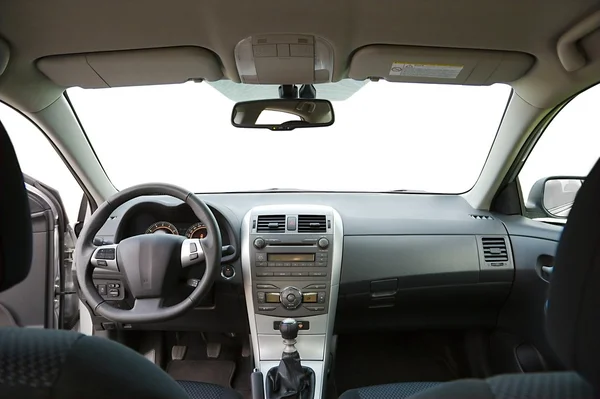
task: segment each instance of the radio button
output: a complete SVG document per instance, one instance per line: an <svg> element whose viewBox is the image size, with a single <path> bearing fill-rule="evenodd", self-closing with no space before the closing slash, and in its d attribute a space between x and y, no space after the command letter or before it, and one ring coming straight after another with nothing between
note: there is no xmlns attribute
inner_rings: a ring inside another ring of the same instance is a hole
<svg viewBox="0 0 600 399"><path fill-rule="evenodd" d="M317 289L326 289L326 285L324 284L312 284L305 287L303 288L306 289L312 289L310 290Z"/></svg>
<svg viewBox="0 0 600 399"><path fill-rule="evenodd" d="M327 262L315 262L315 266L320 267L325 267L327 266Z"/></svg>
<svg viewBox="0 0 600 399"><path fill-rule="evenodd" d="M310 271L309 276L314 277L326 277L327 275L327 273L325 272L311 272Z"/></svg>
<svg viewBox="0 0 600 399"><path fill-rule="evenodd" d="M265 247L266 245L266 241L262 238L259 237L254 240L253 244L257 249L261 249Z"/></svg>
<svg viewBox="0 0 600 399"><path fill-rule="evenodd" d="M286 277L291 276L291 273L289 272L274 272L274 277Z"/></svg>
<svg viewBox="0 0 600 399"><path fill-rule="evenodd" d="M268 266L270 267L274 267L276 266L276 262L268 262Z"/></svg>
<svg viewBox="0 0 600 399"><path fill-rule="evenodd" d="M301 266L301 264L296 262L294 262L290 265L293 267L297 267Z"/></svg>
<svg viewBox="0 0 600 399"><path fill-rule="evenodd" d="M283 266L286 267L291 267L292 265L292 263L288 262L283 263Z"/></svg>
<svg viewBox="0 0 600 399"><path fill-rule="evenodd" d="M266 262L256 262L256 266L259 267L265 267L269 264Z"/></svg>
<svg viewBox="0 0 600 399"><path fill-rule="evenodd" d="M265 301L265 292L258 292L257 295L257 299L258 303L264 303Z"/></svg>
<svg viewBox="0 0 600 399"><path fill-rule="evenodd" d="M279 288L271 284L256 284L256 288L259 289L276 289Z"/></svg>
<svg viewBox="0 0 600 399"><path fill-rule="evenodd" d="M323 304L326 302L326 293L324 292L319 292L318 295L318 303Z"/></svg>
<svg viewBox="0 0 600 399"><path fill-rule="evenodd" d="M278 262L274 265L277 267L282 267L285 265L281 262Z"/></svg>
<svg viewBox="0 0 600 399"><path fill-rule="evenodd" d="M293 272L290 274L294 277L308 277L309 275L309 273L307 272Z"/></svg>
<svg viewBox="0 0 600 399"><path fill-rule="evenodd" d="M271 277L273 276L273 272L257 272L256 275L258 277Z"/></svg>
<svg viewBox="0 0 600 399"><path fill-rule="evenodd" d="M263 306L259 306L258 309L260 311L272 311L276 309L276 307Z"/></svg>
<svg viewBox="0 0 600 399"><path fill-rule="evenodd" d="M318 240L317 244L320 248L324 249L329 247L329 241L327 238L323 237Z"/></svg>
<svg viewBox="0 0 600 399"><path fill-rule="evenodd" d="M267 261L267 257L266 253L256 253L255 256L255 260L258 262L262 262Z"/></svg>
<svg viewBox="0 0 600 399"><path fill-rule="evenodd" d="M312 307L304 307L307 309L311 311L323 311L326 309L323 307L316 307L310 306Z"/></svg>

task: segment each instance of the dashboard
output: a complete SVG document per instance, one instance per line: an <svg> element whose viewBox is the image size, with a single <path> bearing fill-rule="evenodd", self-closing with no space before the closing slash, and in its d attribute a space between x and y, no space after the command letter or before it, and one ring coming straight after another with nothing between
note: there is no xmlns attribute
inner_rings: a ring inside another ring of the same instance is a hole
<svg viewBox="0 0 600 399"><path fill-rule="evenodd" d="M339 272L339 293L336 298L337 310L334 324L337 332L349 332L390 328L449 327L490 327L495 325L499 312L510 294L515 272L510 238L504 223L489 213L475 210L460 196L419 194L339 193L224 193L199 195L213 211L221 233L223 245L232 250L222 258L223 273L216 279L212 292L198 308L179 318L156 325L126 326L135 329L190 330L249 333L249 325L242 267L243 256L248 250L242 239L243 222L246 214L256 207L272 207L300 204L331 207L338 213L343 225L341 257ZM134 199L116 209L96 236L96 242L105 244L116 243L130 236L142 234L171 234L199 236L205 233L202 223L182 201L166 196L148 196ZM260 273L285 273L275 261L273 272L267 269ZM191 288L182 283L179 295L184 298ZM96 328L106 322L100 317L93 317ZM125 291L116 299L128 299ZM320 272L316 268L307 270L308 274ZM203 270L199 267L194 278L201 275ZM110 274L97 277L108 281ZM496 253L504 258L494 262ZM280 266L285 269L286 262L282 261Z"/></svg>

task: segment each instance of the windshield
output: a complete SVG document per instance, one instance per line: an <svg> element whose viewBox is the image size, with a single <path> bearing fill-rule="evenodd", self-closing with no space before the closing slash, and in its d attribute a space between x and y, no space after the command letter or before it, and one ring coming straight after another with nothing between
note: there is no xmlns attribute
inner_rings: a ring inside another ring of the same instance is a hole
<svg viewBox="0 0 600 399"><path fill-rule="evenodd" d="M346 95L348 83L340 82L317 88L317 97L332 99L336 122L330 127L277 131L235 128L230 121L235 96L216 85L204 83L98 89L69 88L68 95L98 157L113 184L119 189L146 182L167 182L198 192L225 192L288 189L312 191L374 191L415 190L439 193L460 193L470 190L477 180L493 142L510 94L510 87L505 85L471 86L396 83L382 81L356 85L354 94ZM251 98L249 87L229 82L227 89L238 87ZM272 97L277 97L277 87L261 87L262 91L272 89ZM336 87L339 95L344 100L336 101Z"/></svg>

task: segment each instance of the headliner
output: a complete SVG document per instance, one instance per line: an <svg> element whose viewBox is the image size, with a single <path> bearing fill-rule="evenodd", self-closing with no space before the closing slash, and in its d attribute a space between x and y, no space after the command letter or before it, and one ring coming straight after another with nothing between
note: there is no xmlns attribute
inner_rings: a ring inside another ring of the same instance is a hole
<svg viewBox="0 0 600 399"><path fill-rule="evenodd" d="M594 10L598 2L591 0L530 0L526 1L452 0L381 0L376 3L366 0L332 0L325 2L275 2L267 0L229 0L209 1L187 0L107 0L96 2L69 0L52 1L27 0L23 1L6 1L0 4L0 34L11 47L11 61L0 83L1 94L31 111L36 111L48 105L62 91L36 69L34 62L44 56L76 53L176 46L199 46L214 51L219 57L225 77L238 82L233 50L240 40L253 34L268 33L304 33L322 36L332 43L336 54L333 81L346 77L349 57L357 49L368 44L394 44L439 47L517 51L533 55L538 61L526 76L513 84L520 96L539 108L553 105L574 92L597 81L600 73L589 64L578 72L567 73L560 64L556 51L556 42L562 33Z"/></svg>

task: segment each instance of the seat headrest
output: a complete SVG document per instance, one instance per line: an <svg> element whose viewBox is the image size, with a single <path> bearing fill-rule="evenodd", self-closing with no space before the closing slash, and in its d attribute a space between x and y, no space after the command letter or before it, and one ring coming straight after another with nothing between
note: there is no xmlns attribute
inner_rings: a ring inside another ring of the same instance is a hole
<svg viewBox="0 0 600 399"><path fill-rule="evenodd" d="M31 217L29 209L28 196L26 191L22 173L12 144L4 127L0 122L0 291L4 291L25 279L29 273L32 253L32 238Z"/></svg>
<svg viewBox="0 0 600 399"><path fill-rule="evenodd" d="M559 243L550 285L546 325L548 337L555 352L567 367L577 371L595 387L596 392L600 392L600 363L598 359L600 355L600 159L594 167L578 192Z"/></svg>

